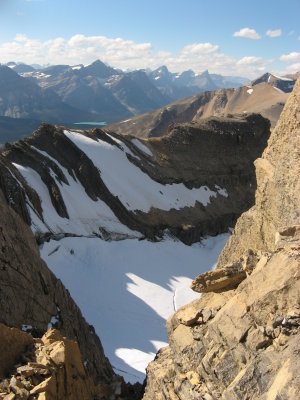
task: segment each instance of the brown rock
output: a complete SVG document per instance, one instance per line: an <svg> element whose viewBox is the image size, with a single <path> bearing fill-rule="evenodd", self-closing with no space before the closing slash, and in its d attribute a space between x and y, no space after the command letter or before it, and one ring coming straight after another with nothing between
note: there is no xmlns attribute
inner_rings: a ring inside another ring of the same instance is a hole
<svg viewBox="0 0 300 400"><path fill-rule="evenodd" d="M207 272L200 275L192 282L191 287L194 291L202 293L214 292L217 293L225 291L235 289L245 278L246 280L247 275L240 262L238 262L227 266L224 268Z"/></svg>
<svg viewBox="0 0 300 400"><path fill-rule="evenodd" d="M194 324L198 319L200 315L201 312L202 311L197 309L192 306L191 307L185 308L180 309L177 314L178 322L188 326Z"/></svg>
<svg viewBox="0 0 300 400"><path fill-rule="evenodd" d="M3 378L20 359L22 355L28 347L33 345L33 340L32 336L14 328L9 328L4 325L0 323L0 378Z"/></svg>
<svg viewBox="0 0 300 400"><path fill-rule="evenodd" d="M36 242L29 228L13 210L6 205L1 190L0 193L0 310L1 320L6 325L21 328L23 324L31 325L33 336L40 336L47 331L47 326L53 315L57 315L57 306L60 310L60 325L61 333L71 339L77 340L83 357L90 360L89 371L96 383L109 383L113 378L114 374L110 365L104 354L102 346L92 327L87 324L78 308L63 285L50 271L45 263L41 260ZM16 334L16 345L23 337L27 344L32 342L32 337L21 332L11 331L12 345L14 336ZM2 357L0 363L4 357L12 358L5 350L10 346L8 337L0 341L4 346L1 350ZM11 362L7 362L6 366L10 368Z"/></svg>
<svg viewBox="0 0 300 400"><path fill-rule="evenodd" d="M257 183L256 204L238 220L235 230L219 259L217 269L195 279L194 285L201 291L211 288L215 290L224 290L223 280L231 282L226 273L226 267L231 266L236 276L244 271L243 280L233 286L234 290L221 293L204 293L200 299L185 308L192 305L198 309L208 308L212 310L215 306L214 299L226 295L226 302L209 323L195 326L178 325L176 314L167 321L169 345L147 368L147 383L144 400L171 399L172 388L180 400L203 399L207 392L215 399L234 400L246 399L250 400L295 399L299 397L300 346L298 322L298 312L300 305L300 237L299 233L300 217L300 162L300 79L298 79L294 91L287 102L281 118L271 137L262 159L256 162ZM196 373L201 384L194 386L193 373ZM165 368L173 372L167 376L161 371ZM248 256L242 260L246 252ZM163 393L163 397L159 397L159 393Z"/></svg>

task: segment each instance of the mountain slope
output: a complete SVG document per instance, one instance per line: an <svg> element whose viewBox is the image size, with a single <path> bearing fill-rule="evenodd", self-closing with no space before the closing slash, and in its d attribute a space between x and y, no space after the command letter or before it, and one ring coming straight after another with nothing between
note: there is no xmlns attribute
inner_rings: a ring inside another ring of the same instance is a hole
<svg viewBox="0 0 300 400"><path fill-rule="evenodd" d="M23 198L15 198L13 202L18 210L24 210L25 220L31 221L33 230L41 236L54 235L63 232L75 235L101 235L105 234L138 237L142 235L153 238L167 229L187 243L197 242L202 234L216 234L227 230L234 222L236 218L253 200L253 161L265 147L269 131L268 121L254 115L246 118L234 119L209 119L196 125L177 125L165 139L142 142L132 137L123 137L97 129L90 132L74 132L44 125L30 138L5 148L1 157L10 173L7 198L14 198L14 191L23 192ZM85 210L80 204L85 203Z"/></svg>
<svg viewBox="0 0 300 400"><path fill-rule="evenodd" d="M120 134L131 134L142 137L155 137L165 135L170 124L184 122L197 121L210 116L225 116L231 114L260 113L271 121L272 126L275 126L290 91L295 81L288 81L283 79L275 78L269 79L270 74L268 74L261 79L254 81L249 85L234 89L225 89L201 93L188 98L177 101L153 112L138 116L116 124L112 124L110 128ZM280 89L279 86L285 88L286 92Z"/></svg>
<svg viewBox="0 0 300 400"><path fill-rule="evenodd" d="M1 155L0 182L7 200L34 232L43 258L68 289L79 305L86 319L95 326L115 371L131 382L143 381L145 365L153 358L155 353L166 341L164 330L165 321L174 310L197 296L188 287L198 268L199 256L203 261L202 271L212 268L228 236L227 232L243 210L254 203L254 179L253 160L263 151L269 135L269 122L259 116L254 115L236 119L211 118L196 124L175 125L169 136L160 139L140 140L132 136L123 137L100 129L85 132L44 125L28 139L5 147ZM208 235L218 235L210 238L202 238Z"/></svg>
<svg viewBox="0 0 300 400"><path fill-rule="evenodd" d="M40 120L44 120L60 122L72 122L78 118L89 118L90 114L86 112L76 109L62 102L60 98L55 93L50 90L45 90L41 88L33 82L20 76L7 66L0 66L0 91L1 95L0 106L0 115L15 118L26 118Z"/></svg>
<svg viewBox="0 0 300 400"><path fill-rule="evenodd" d="M299 394L300 308L299 296L300 286L300 239L299 200L300 102L300 81L299 78L286 104L279 121L271 136L263 156L256 161L257 188L255 205L239 218L233 233L219 259L216 270L199 275L192 284L193 289L202 293L202 297L179 310L167 322L169 345L160 351L147 370L147 384L144 400L159 400L164 393L164 399L189 399L193 398L234 400L245 399L253 400L274 399L297 399Z"/></svg>
<svg viewBox="0 0 300 400"><path fill-rule="evenodd" d="M41 121L28 119L24 118L12 118L0 116L0 147L8 142L13 142L24 138L29 135L41 125Z"/></svg>

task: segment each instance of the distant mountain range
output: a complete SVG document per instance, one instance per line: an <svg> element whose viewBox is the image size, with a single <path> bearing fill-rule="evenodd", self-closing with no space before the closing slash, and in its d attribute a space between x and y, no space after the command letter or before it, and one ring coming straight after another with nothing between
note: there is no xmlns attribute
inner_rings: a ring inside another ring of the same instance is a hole
<svg viewBox="0 0 300 400"><path fill-rule="evenodd" d="M165 65L153 71L149 70L138 70L130 72L125 72L111 67L98 60L89 65L55 65L46 67L32 66L20 63L10 62L5 65L0 65L0 144L31 134L33 126L37 126L41 122L48 122L56 124L63 124L73 128L77 122L104 122L110 124L119 121L130 120L139 115L163 108L174 101L208 91L215 91L228 88L237 88L249 82L247 78L210 74L207 70L198 75L191 70L180 73L171 73ZM282 80L274 77L278 90L286 92L291 91L293 81L286 79L285 83L281 84ZM25 122L22 129L19 121L14 120L22 118ZM268 73L259 79L267 79ZM87 124L80 127L88 128ZM20 127L23 133L20 136Z"/></svg>
<svg viewBox="0 0 300 400"><path fill-rule="evenodd" d="M207 70L202 74L196 74L192 71L186 71L180 74L172 73L164 66L154 71L139 70L131 72L124 72L108 66L99 60L89 65L56 65L43 68L41 67L12 62L0 66L0 88L1 92L0 115L13 118L22 118L37 119L54 123L71 123L85 121L104 121L109 123L127 118L156 109L180 98L206 90L212 90L223 87L236 87L248 80L244 78L226 77L209 74Z"/></svg>

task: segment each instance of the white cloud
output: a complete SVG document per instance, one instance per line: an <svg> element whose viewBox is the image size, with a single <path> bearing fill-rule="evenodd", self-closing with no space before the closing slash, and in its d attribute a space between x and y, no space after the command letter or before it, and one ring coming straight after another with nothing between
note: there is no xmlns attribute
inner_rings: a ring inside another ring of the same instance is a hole
<svg viewBox="0 0 300 400"><path fill-rule="evenodd" d="M0 44L1 62L20 61L30 64L35 63L43 65L48 64L66 64L73 65L81 63L88 64L98 59L112 66L123 70L145 68L156 68L165 64L172 72L181 72L188 69L192 69L198 73L207 69L211 72L227 75L239 75L251 78L263 73L270 61L254 56L246 56L239 60L232 56L221 52L218 44L206 43L195 43L186 45L176 55L162 49L155 50L150 42L139 43L121 38L111 38L104 36L88 36L77 34L68 39L59 37L44 41L34 40L22 34L17 34L13 41Z"/></svg>
<svg viewBox="0 0 300 400"><path fill-rule="evenodd" d="M284 55L280 56L280 60L286 62L300 62L300 52L291 52L291 53Z"/></svg>
<svg viewBox="0 0 300 400"><path fill-rule="evenodd" d="M252 39L256 40L261 38L261 36L253 29L247 28L243 28L233 34L234 37L240 37Z"/></svg>
<svg viewBox="0 0 300 400"><path fill-rule="evenodd" d="M278 30L267 30L266 35L270 37L271 38L280 37L282 34L282 30L280 29L276 29Z"/></svg>
<svg viewBox="0 0 300 400"><path fill-rule="evenodd" d="M289 65L286 69L287 72L290 73L295 73L300 71L300 62L299 62L297 63L296 63Z"/></svg>
<svg viewBox="0 0 300 400"><path fill-rule="evenodd" d="M219 46L217 45L213 45L210 43L193 43L195 44L188 45L183 48L182 53L183 54L199 54L199 55L211 53L215 52L219 50Z"/></svg>
<svg viewBox="0 0 300 400"><path fill-rule="evenodd" d="M253 56L248 56L244 57L237 62L238 65L253 65L262 62L262 58Z"/></svg>
<svg viewBox="0 0 300 400"><path fill-rule="evenodd" d="M280 60L287 63L291 63L290 64L289 66L288 64L285 70L284 73L294 73L300 71L300 52L290 52L292 53L282 55L280 56Z"/></svg>

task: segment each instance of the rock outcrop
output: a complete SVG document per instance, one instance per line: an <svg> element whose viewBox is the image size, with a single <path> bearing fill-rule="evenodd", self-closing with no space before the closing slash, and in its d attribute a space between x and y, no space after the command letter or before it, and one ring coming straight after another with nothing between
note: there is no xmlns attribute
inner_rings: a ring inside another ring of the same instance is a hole
<svg viewBox="0 0 300 400"><path fill-rule="evenodd" d="M78 343L63 336L56 330L52 328L47 331L40 340L37 338L33 339L31 335L26 333L20 332L17 334L3 325L0 325L0 335L9 341L14 343L10 348L14 350L14 357L19 351L19 357L15 362L10 374L0 382L0 398L5 400L30 399L48 400L65 399L73 400L108 399L134 399L134 390L131 391L132 397L127 397L130 392L121 379L110 382L106 384L100 384L96 385L88 372L88 361L83 362L79 348ZM27 341L27 347L22 349ZM7 356L7 350L3 352ZM3 378L3 373L0 377Z"/></svg>
<svg viewBox="0 0 300 400"><path fill-rule="evenodd" d="M30 229L16 213L6 204L2 192L0 192L0 334L0 378L10 376L16 363L26 361L26 352L32 350L33 345L42 344L40 338L46 333L42 341L46 346L45 337L50 342L48 329L55 327L68 339L54 339L61 343L62 348L68 349L69 354L63 362L69 377L66 382L58 364L61 386L67 385L73 394L68 397L61 396L53 397L47 394L45 398L39 395L39 399L66 398L75 399L92 398L92 396L82 395L80 391L76 394L75 378L72 370L68 370L74 363L73 357L85 363L85 369L76 370L76 376L82 376L88 390L99 390L103 388L111 390L111 395L116 385L121 385L121 380L115 375L109 362L105 357L101 343L92 326L88 325L78 308L63 285L50 271L40 257L38 247ZM48 369L42 376L50 377ZM6 399L28 398L10 396ZM36 387L36 374L32 372L35 385ZM108 394L102 398L109 398Z"/></svg>
<svg viewBox="0 0 300 400"><path fill-rule="evenodd" d="M86 201L103 202L108 206L118 222L148 238L160 237L166 229L186 243L197 242L202 235L215 235L226 231L235 224L237 217L254 203L255 179L253 162L262 152L266 145L269 134L269 121L255 114L236 118L211 118L200 122L174 125L166 137L151 139L143 143L132 136L123 137L116 134L98 129L88 132L78 131L77 135L89 140L89 145L97 150L99 145L118 150L120 159L126 158L122 166L139 175L139 186L132 184L132 179L127 176L128 184L114 185L115 193L111 192L102 169L120 168L118 158L113 166L103 156L103 164L97 167L92 159L78 146L65 135L62 128L44 125L28 139L5 147L0 158L0 184L9 203L22 217L27 224L31 225L33 217L42 226L41 239L64 232L71 235L79 232L71 229L72 223L62 190L78 184L86 197ZM201 203L200 198L190 204L179 207L180 195L176 194L171 205L166 194L170 185L180 185L188 194L201 188L211 195L208 202ZM149 210L130 208L129 201L123 201L124 193L132 192L136 198L145 198L145 203L150 202ZM21 173L25 170L30 172L33 182L39 181L38 187L44 186L49 195L49 201L37 193ZM53 226L47 219L46 200L53 206L52 215L56 214L58 222L70 221L67 227ZM93 228L87 233L108 237L110 232L104 234L100 219L93 222ZM149 192L151 201L144 195ZM146 153L141 146L148 149ZM75 222L81 218L79 214ZM113 182L118 180L113 176ZM161 185L158 191L157 184Z"/></svg>
<svg viewBox="0 0 300 400"><path fill-rule="evenodd" d="M255 206L239 218L233 234L220 257L216 270L197 277L192 286L203 294L201 298L181 309L167 321L169 346L159 351L156 358L148 367L145 400L190 399L212 400L216 399L235 400L245 399L250 400L295 399L299 397L300 381L299 376L300 358L300 213L299 181L300 137L300 80L298 79L293 92L289 98L276 129L272 132L268 146L261 159L256 160L257 189Z"/></svg>

